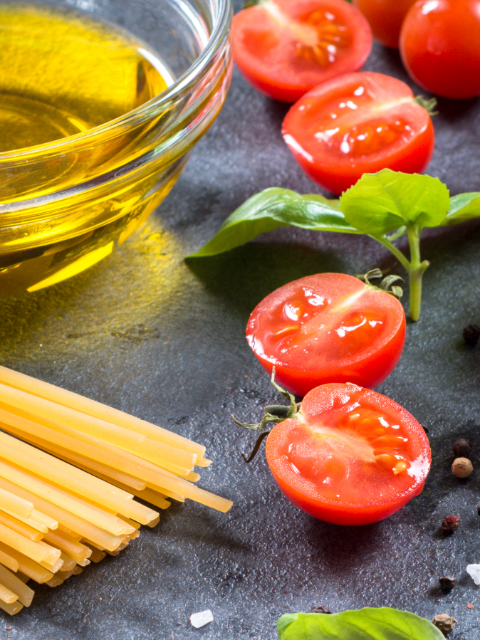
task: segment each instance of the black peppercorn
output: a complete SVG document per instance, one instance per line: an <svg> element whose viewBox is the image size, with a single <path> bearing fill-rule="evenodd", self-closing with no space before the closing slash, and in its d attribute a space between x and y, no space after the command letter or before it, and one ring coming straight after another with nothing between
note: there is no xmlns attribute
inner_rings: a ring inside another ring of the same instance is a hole
<svg viewBox="0 0 480 640"><path fill-rule="evenodd" d="M332 611L326 607L325 607L321 605L319 606L313 606L309 613L331 614L332 614Z"/></svg>
<svg viewBox="0 0 480 640"><path fill-rule="evenodd" d="M464 438L459 438L461 439L456 440L453 446L453 451L455 458L470 458L472 447L469 441Z"/></svg>
<svg viewBox="0 0 480 640"><path fill-rule="evenodd" d="M459 528L460 522L460 517L458 516L447 516L442 522L441 526L442 530L446 531L447 532L451 532L455 531Z"/></svg>
<svg viewBox="0 0 480 640"><path fill-rule="evenodd" d="M440 586L443 591L450 591L455 586L456 582L454 576L448 575L439 578L439 580Z"/></svg>
<svg viewBox="0 0 480 640"><path fill-rule="evenodd" d="M475 324L470 324L464 328L463 333L463 337L465 342L470 345L475 345L478 341L480 337L480 327Z"/></svg>

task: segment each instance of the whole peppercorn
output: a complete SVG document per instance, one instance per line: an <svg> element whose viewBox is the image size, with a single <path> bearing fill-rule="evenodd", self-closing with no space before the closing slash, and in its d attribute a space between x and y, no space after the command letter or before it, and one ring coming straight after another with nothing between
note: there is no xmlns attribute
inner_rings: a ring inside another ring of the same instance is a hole
<svg viewBox="0 0 480 640"><path fill-rule="evenodd" d="M465 327L463 331L463 337L465 342L469 345L475 345L478 341L480 337L480 327L477 325L472 323Z"/></svg>
<svg viewBox="0 0 480 640"><path fill-rule="evenodd" d="M444 591L450 591L455 586L456 582L455 577L451 575L447 575L439 578L440 588Z"/></svg>
<svg viewBox="0 0 480 640"><path fill-rule="evenodd" d="M460 438L454 443L453 447L453 451L455 458L470 458L471 453L472 449L472 446L470 442L464 438Z"/></svg>
<svg viewBox="0 0 480 640"><path fill-rule="evenodd" d="M470 476L473 470L472 462L467 458L461 457L455 459L452 465L452 471L456 477L464 479Z"/></svg>
<svg viewBox="0 0 480 640"><path fill-rule="evenodd" d="M451 532L455 531L459 528L460 524L460 517L451 515L451 516L446 517L442 522L441 526L442 530L446 531L447 532Z"/></svg>
<svg viewBox="0 0 480 640"><path fill-rule="evenodd" d="M454 630L456 619L452 617L447 614L439 614L434 617L433 624L435 626L446 636L446 635Z"/></svg>
<svg viewBox="0 0 480 640"><path fill-rule="evenodd" d="M332 614L332 611L326 607L325 607L321 605L319 606L313 606L309 613L329 614Z"/></svg>

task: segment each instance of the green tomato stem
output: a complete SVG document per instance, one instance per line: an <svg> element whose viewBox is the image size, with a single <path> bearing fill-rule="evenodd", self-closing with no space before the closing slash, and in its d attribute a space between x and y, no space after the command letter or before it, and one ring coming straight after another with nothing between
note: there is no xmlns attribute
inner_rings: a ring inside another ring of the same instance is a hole
<svg viewBox="0 0 480 640"><path fill-rule="evenodd" d="M384 236L371 236L391 252L396 258L408 273L409 278L410 300L410 315L412 320L416 321L420 318L422 291L422 279L425 271L429 265L428 261L421 261L420 248L420 233L417 227L412 225L407 227L407 231L410 249L410 261L389 239Z"/></svg>
<svg viewBox="0 0 480 640"><path fill-rule="evenodd" d="M391 242L384 236L379 236L371 235L371 237L377 241L390 251L397 259L408 273L410 269L410 263L404 254Z"/></svg>
<svg viewBox="0 0 480 640"><path fill-rule="evenodd" d="M425 271L429 265L428 261L421 262L420 247L420 232L415 225L408 225L407 231L410 249L410 265L407 271L409 276L410 292L410 315L412 320L419 321L421 310L422 288L422 279Z"/></svg>

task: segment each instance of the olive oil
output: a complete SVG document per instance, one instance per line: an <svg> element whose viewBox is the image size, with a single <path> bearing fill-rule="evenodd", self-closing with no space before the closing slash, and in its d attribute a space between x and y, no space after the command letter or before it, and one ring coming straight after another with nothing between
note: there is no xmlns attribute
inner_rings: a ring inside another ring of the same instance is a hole
<svg viewBox="0 0 480 640"><path fill-rule="evenodd" d="M164 157L153 152L164 139L164 122L173 116L159 112L130 124L114 127L110 124L165 90L174 80L155 52L127 32L82 13L45 4L4 3L0 1L0 296L38 290L77 274L110 254L116 244L123 242L154 210L171 189L186 161L181 155ZM106 123L108 127L99 130L93 129ZM143 160L149 153L154 159Z"/></svg>
<svg viewBox="0 0 480 640"><path fill-rule="evenodd" d="M169 82L165 68L153 53L127 33L74 12L50 8L46 6L0 4L0 153L46 143L87 130L121 116L144 103L164 90Z"/></svg>

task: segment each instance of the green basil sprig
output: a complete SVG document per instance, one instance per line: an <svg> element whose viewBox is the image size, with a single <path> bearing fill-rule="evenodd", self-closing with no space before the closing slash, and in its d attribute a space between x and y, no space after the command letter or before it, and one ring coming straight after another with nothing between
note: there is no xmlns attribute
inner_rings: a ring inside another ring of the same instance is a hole
<svg viewBox="0 0 480 640"><path fill-rule="evenodd" d="M385 169L375 174L366 174L337 200L330 200L317 195L300 195L293 191L280 188L269 188L250 198L228 217L215 236L201 249L190 257L206 257L227 251L248 242L260 234L281 227L294 226L309 230L368 235L380 243L394 255L408 273L410 285L410 315L413 320L419 320L421 307L422 277L430 262L421 259L420 248L420 236L423 228L452 225L480 217L480 193L466 193L450 198L448 189L440 180L426 175L408 174ZM394 244L395 240L407 234L410 252L408 257Z"/></svg>
<svg viewBox="0 0 480 640"><path fill-rule="evenodd" d="M277 629L280 640L445 640L444 636L431 622L414 614L390 608L366 608L356 611L347 611L335 614L303 613L282 615L277 624Z"/></svg>

